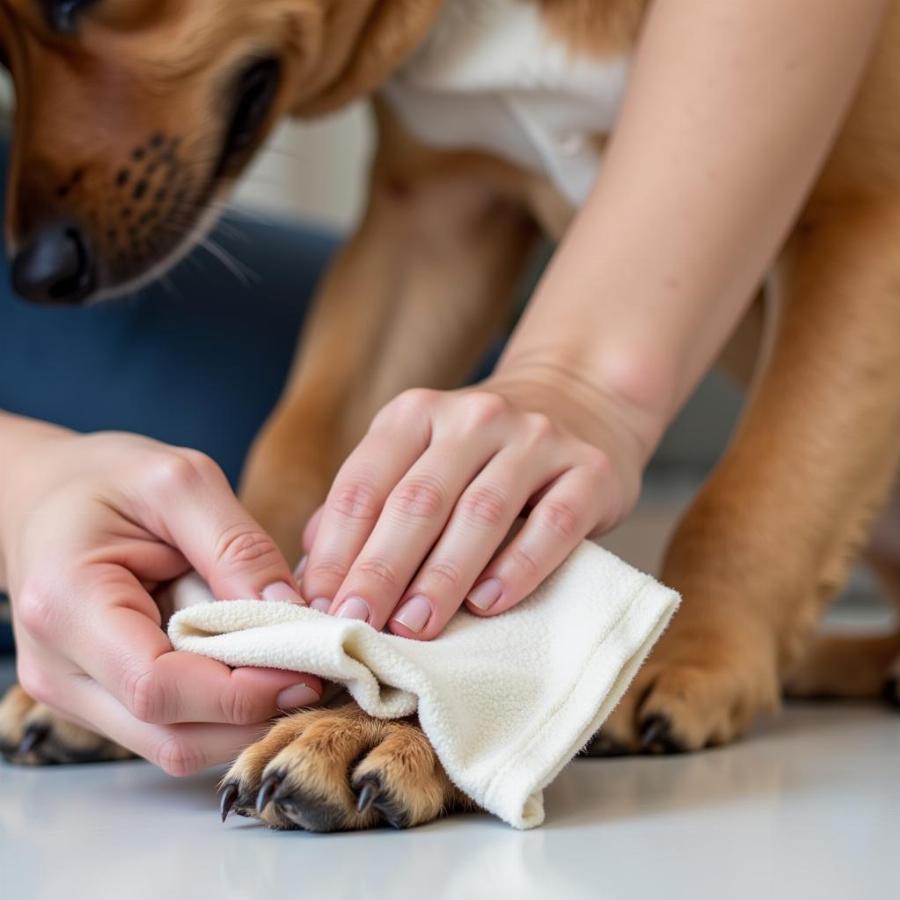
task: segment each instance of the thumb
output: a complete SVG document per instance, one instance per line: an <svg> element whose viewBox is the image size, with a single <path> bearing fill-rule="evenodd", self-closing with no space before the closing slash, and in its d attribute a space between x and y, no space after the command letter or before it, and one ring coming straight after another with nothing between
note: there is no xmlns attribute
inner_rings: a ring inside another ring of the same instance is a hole
<svg viewBox="0 0 900 900"><path fill-rule="evenodd" d="M303 604L289 565L273 540L239 502L218 465L205 455L191 451L180 451L162 489L156 491L155 509L160 518L167 540L177 548L208 584L216 599L257 599Z"/></svg>

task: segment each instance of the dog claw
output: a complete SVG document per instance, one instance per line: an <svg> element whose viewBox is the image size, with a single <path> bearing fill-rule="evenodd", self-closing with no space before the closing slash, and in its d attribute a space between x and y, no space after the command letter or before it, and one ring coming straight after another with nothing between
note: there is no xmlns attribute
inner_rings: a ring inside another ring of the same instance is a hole
<svg viewBox="0 0 900 900"><path fill-rule="evenodd" d="M233 807L239 794L238 786L234 783L224 785L220 792L220 809L221 821L224 823L229 813Z"/></svg>
<svg viewBox="0 0 900 900"><path fill-rule="evenodd" d="M22 755L27 755L41 745L48 738L51 729L45 724L34 723L27 726L22 739L18 747L18 753Z"/></svg>
<svg viewBox="0 0 900 900"><path fill-rule="evenodd" d="M678 752L679 748L677 742L673 740L671 732L671 724L668 718L663 715L656 714L649 717L642 723L640 737L641 749L646 752Z"/></svg>
<svg viewBox="0 0 900 900"><path fill-rule="evenodd" d="M374 781L366 781L363 785L358 796L357 804L356 808L358 813L362 815L366 814L380 797L381 793L380 787Z"/></svg>
<svg viewBox="0 0 900 900"><path fill-rule="evenodd" d="M281 785L283 781L283 775L277 772L269 775L263 780L256 798L256 810L257 814L262 814L271 801L276 791Z"/></svg>
<svg viewBox="0 0 900 900"><path fill-rule="evenodd" d="M628 751L627 746L601 733L594 736L588 744L579 754L580 757L587 758L601 758L622 756L627 755Z"/></svg>

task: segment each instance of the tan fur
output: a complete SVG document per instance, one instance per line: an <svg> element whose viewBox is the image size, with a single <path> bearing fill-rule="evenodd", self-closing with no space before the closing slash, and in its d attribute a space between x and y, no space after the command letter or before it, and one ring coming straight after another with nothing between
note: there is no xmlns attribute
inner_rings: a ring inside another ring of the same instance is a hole
<svg viewBox="0 0 900 900"><path fill-rule="evenodd" d="M124 760L133 756L130 752L98 735L79 726L58 717L48 707L34 701L19 686L13 686L0 701L0 753L18 764L31 765L42 765L71 762L104 761ZM28 732L36 729L42 735L41 739L29 752L23 752L19 749Z"/></svg>
<svg viewBox="0 0 900 900"><path fill-rule="evenodd" d="M813 642L817 619L846 578L896 475L900 396L900 99L900 4L893 2L869 74L810 200L771 273L772 290L757 303L723 358L751 387L744 419L729 449L676 531L662 577L684 594L684 607L594 745L597 751L697 749L732 740L761 712L775 708L785 680L799 692L870 696L900 667L895 639ZM528 258L536 223L558 238L574 214L547 181L480 154L436 152L414 142L383 108L378 111L380 147L373 167L368 212L322 286L284 397L256 443L242 490L251 509L293 555L303 520L324 497L330 478L381 404L406 387L458 385L492 335L510 316L514 282ZM194 111L209 100L209 88L252 38L279 44L289 58L287 84L272 113L315 114L370 92L415 49L439 10L438 0L369 0L355 4L324 0L212 0L200 5L162 5L157 15L111 39L87 28L85 58L50 46L32 49L29 64L41 71L20 103L10 220L14 238L22 205L58 204L32 185L63 181L74 156L91 173L70 203L83 212L105 193L121 152L152 129L199 128ZM228 778L240 787L240 808L249 813L264 772L281 772L289 787L262 817L277 827L346 828L373 825L383 813L354 811L362 776L387 784L392 813L405 823L423 822L459 801L415 724L374 722L352 708L288 716L242 755ZM647 3L642 0L521 0L540 3L548 25L576 53L619 56L633 48ZM114 142L100 146L92 132L114 107L124 71L136 84ZM198 170L216 128L184 135L187 165ZM198 17L215 11L216 46L192 46ZM27 39L13 40L14 69L24 67ZM155 58L178 74L169 82L148 62ZM60 108L57 92L74 111Z"/></svg>
<svg viewBox="0 0 900 900"><path fill-rule="evenodd" d="M776 703L780 678L796 664L808 645L820 613L840 588L893 481L897 460L895 437L900 421L900 347L888 330L900 323L900 304L895 292L900 263L893 246L900 233L900 208L891 203L836 209L792 238L777 269L781 310L774 347L734 442L678 529L663 569L663 578L685 594L685 607L605 729L625 746L637 746L640 731L655 716L668 719L670 743L692 749L737 736L759 711ZM698 681L717 687L732 683L721 703L695 702L705 693Z"/></svg>
<svg viewBox="0 0 900 900"><path fill-rule="evenodd" d="M650 0L618 0L614 2L598 2L594 0L529 0L538 3L551 31L565 40L574 53L595 56L612 56L632 50L637 38Z"/></svg>
<svg viewBox="0 0 900 900"><path fill-rule="evenodd" d="M28 715L35 703L19 686L13 686L0 702L0 740L3 746L11 748L18 746L24 736L24 732Z"/></svg>
<svg viewBox="0 0 900 900"><path fill-rule="evenodd" d="M887 702L900 707L900 627L895 626L895 630L885 634L825 634L814 639L809 649L785 675L785 692L792 697L815 699L869 699L881 693ZM883 585L885 594L900 614L900 561L894 547L888 546L879 552L877 528L876 536L866 556L867 561ZM897 491L880 527L889 527L894 534L900 509L896 503Z"/></svg>
<svg viewBox="0 0 900 900"><path fill-rule="evenodd" d="M358 231L328 274L317 299L283 400L258 439L243 479L242 494L252 511L261 516L286 553L296 556L296 537L322 498L324 489L353 445L360 439L376 411L404 389L415 387L449 388L458 384L472 369L509 316L517 277L533 245L535 229L523 208L496 184L503 170L495 161L472 154L449 155L430 152L412 143L383 109L380 113L381 147L374 168L368 210ZM315 440L297 440L299 435L315 434ZM336 370L332 361L343 360Z"/></svg>
<svg viewBox="0 0 900 900"><path fill-rule="evenodd" d="M890 678L900 672L900 631L891 634L864 636L826 635L816 639L796 668L787 672L785 679L785 692L791 697L809 699L871 699L884 690Z"/></svg>
<svg viewBox="0 0 900 900"><path fill-rule="evenodd" d="M333 710L315 710L298 713L276 723L264 739L244 751L222 781L223 791L233 784L240 791L234 805L239 814L258 815L270 826L282 829L301 828L311 831L359 830L387 822L397 827L411 827L433 819L447 811L472 805L451 783L420 729L411 723L372 719L352 704ZM263 780L274 774L280 784L265 810L257 810L256 797ZM378 795L369 811L357 812L357 796L367 782Z"/></svg>

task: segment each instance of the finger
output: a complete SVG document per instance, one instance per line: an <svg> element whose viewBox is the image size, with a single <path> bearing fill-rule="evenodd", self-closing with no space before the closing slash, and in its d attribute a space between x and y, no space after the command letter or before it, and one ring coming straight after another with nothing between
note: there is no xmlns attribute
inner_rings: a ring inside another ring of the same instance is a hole
<svg viewBox="0 0 900 900"><path fill-rule="evenodd" d="M557 480L532 510L519 532L488 566L466 598L466 605L474 614L495 615L510 609L526 597L563 562L593 527L598 518L598 507L602 501L597 478L586 468L574 468Z"/></svg>
<svg viewBox="0 0 900 900"><path fill-rule="evenodd" d="M92 728L115 742L158 766L170 775L178 777L190 775L215 765L230 762L246 747L262 737L270 727L269 723L239 726L216 724L185 724L165 726L145 723L134 717L100 686L85 679L75 686L76 698Z"/></svg>
<svg viewBox="0 0 900 900"><path fill-rule="evenodd" d="M382 513L371 534L352 565L334 600L331 611L339 616L362 619L380 630L390 618L415 574L448 523L457 500L496 452L496 441L489 439L485 441L445 441L432 445L410 469L387 498Z"/></svg>
<svg viewBox="0 0 900 900"><path fill-rule="evenodd" d="M401 408L399 412L377 417L371 429L341 468L329 493L303 575L301 592L313 608L328 611L351 566L365 544L378 520L387 497L426 449L430 440L430 423L425 415L413 416L414 410Z"/></svg>
<svg viewBox="0 0 900 900"><path fill-rule="evenodd" d="M419 571L390 621L390 630L398 635L428 640L438 635L463 602L475 582L504 540L529 499L543 485L557 476L559 471L548 468L548 454L533 448L510 447L495 455L461 494L447 526Z"/></svg>
<svg viewBox="0 0 900 900"><path fill-rule="evenodd" d="M305 526L302 543L303 549L305 554L309 553L314 543L321 524L324 507L324 505L318 508L313 514Z"/></svg>
<svg viewBox="0 0 900 900"><path fill-rule="evenodd" d="M178 454L167 454L145 489L139 519L154 529L161 538L178 549L209 585L218 599L261 598L302 604L289 566L274 541L248 513L236 498L220 468L209 458L193 451L179 451Z"/></svg>
<svg viewBox="0 0 900 900"><path fill-rule="evenodd" d="M314 676L271 669L235 668L199 655L173 651L165 633L161 630L154 602L129 572L116 566L97 566L77 587L86 600L61 639L60 651L107 691L138 720L156 724L202 722L244 725L266 721L279 712L313 704L321 697L321 681Z"/></svg>
<svg viewBox="0 0 900 900"><path fill-rule="evenodd" d="M71 662L57 655L48 654L45 648L36 643L24 629L15 630L16 644L16 671L19 685L31 699L51 710L58 717L88 730L92 730L92 724L77 711L77 703L73 704L72 692L68 686L84 675Z"/></svg>
<svg viewBox="0 0 900 900"><path fill-rule="evenodd" d="M294 571L294 578L298 585L301 584L308 562L308 555L313 544L321 522L324 506L320 506L312 515L304 529L302 544L303 554ZM318 608L325 606L325 611L327 611L327 605L320 602ZM308 603L307 598L303 597L304 601Z"/></svg>

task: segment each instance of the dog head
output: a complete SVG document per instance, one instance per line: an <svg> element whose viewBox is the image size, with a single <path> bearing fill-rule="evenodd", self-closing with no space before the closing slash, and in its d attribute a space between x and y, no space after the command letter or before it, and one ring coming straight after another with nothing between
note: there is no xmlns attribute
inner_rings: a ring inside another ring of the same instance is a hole
<svg viewBox="0 0 900 900"><path fill-rule="evenodd" d="M334 107L372 88L424 31L438 0L39 0L0 0L0 26L5 62L12 74L16 96L15 130L6 215L6 234L16 292L34 302L74 304L117 294L145 282L172 264L211 225L222 199L278 119L288 111L315 112Z"/></svg>

